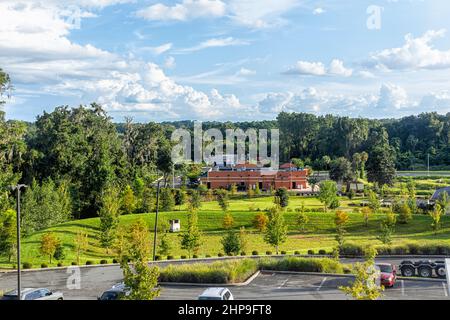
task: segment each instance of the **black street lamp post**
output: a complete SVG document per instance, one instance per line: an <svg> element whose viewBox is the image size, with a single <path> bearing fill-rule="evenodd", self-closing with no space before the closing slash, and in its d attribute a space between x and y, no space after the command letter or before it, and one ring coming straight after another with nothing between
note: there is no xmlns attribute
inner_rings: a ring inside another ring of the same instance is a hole
<svg viewBox="0 0 450 320"><path fill-rule="evenodd" d="M153 261L156 261L156 248L157 234L157 230L159 207L159 202L160 184L160 180L158 180L157 184L156 203L156 213L155 218L154 233L153 252Z"/></svg>
<svg viewBox="0 0 450 320"><path fill-rule="evenodd" d="M20 198L21 190L22 188L26 188L27 186L23 184L17 184L19 185L13 187L13 190L17 192L17 219L16 217L17 223L17 276L17 290L18 300L21 300L21 257L20 252L21 248L20 247L21 235L20 224L21 226Z"/></svg>

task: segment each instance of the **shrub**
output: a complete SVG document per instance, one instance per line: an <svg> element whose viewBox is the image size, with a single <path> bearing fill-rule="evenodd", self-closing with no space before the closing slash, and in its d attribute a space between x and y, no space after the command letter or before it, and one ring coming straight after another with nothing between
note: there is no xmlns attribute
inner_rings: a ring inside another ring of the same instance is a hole
<svg viewBox="0 0 450 320"><path fill-rule="evenodd" d="M252 250L252 255L256 256L259 255L258 251L254 250L253 252Z"/></svg>
<svg viewBox="0 0 450 320"><path fill-rule="evenodd" d="M241 282L245 281L247 279L258 270L258 263L252 259L242 259L244 260L225 261L210 263L200 263L176 265L171 265L161 270L159 281L164 282L199 283L208 283L223 284Z"/></svg>
<svg viewBox="0 0 450 320"><path fill-rule="evenodd" d="M155 255L155 261L160 261L161 260L161 256L159 255Z"/></svg>
<svg viewBox="0 0 450 320"><path fill-rule="evenodd" d="M187 256L183 255L179 258L183 259L187 259Z"/></svg>
<svg viewBox="0 0 450 320"><path fill-rule="evenodd" d="M76 266L77 264L77 262L71 262L72 267L73 266Z"/></svg>
<svg viewBox="0 0 450 320"><path fill-rule="evenodd" d="M340 249L340 254L346 256L353 256L351 257L359 256L363 256L364 254L364 248L362 245L351 243L345 243Z"/></svg>
<svg viewBox="0 0 450 320"><path fill-rule="evenodd" d="M315 254L314 250L310 250L312 249L308 250L307 254L308 252L308 255L314 255Z"/></svg>
<svg viewBox="0 0 450 320"><path fill-rule="evenodd" d="M272 252L270 251L266 251L266 255L272 255Z"/></svg>
<svg viewBox="0 0 450 320"><path fill-rule="evenodd" d="M62 262L58 262L57 265L57 267L62 267L63 265L63 263Z"/></svg>
<svg viewBox="0 0 450 320"><path fill-rule="evenodd" d="M85 265L93 265L93 262L89 260L87 261L86 261Z"/></svg>
<svg viewBox="0 0 450 320"><path fill-rule="evenodd" d="M115 265L116 263L117 265L118 261L117 259L113 259L112 261Z"/></svg>
<svg viewBox="0 0 450 320"><path fill-rule="evenodd" d="M208 258L211 258L211 255L208 254L204 257Z"/></svg>
<svg viewBox="0 0 450 320"><path fill-rule="evenodd" d="M222 253L218 253L218 257L223 257L225 255Z"/></svg>
<svg viewBox="0 0 450 320"><path fill-rule="evenodd" d="M32 268L32 264L28 262L24 262L22 265L22 268L25 269L30 269Z"/></svg>
<svg viewBox="0 0 450 320"><path fill-rule="evenodd" d="M283 271L306 272L334 273L343 273L344 271L343 265L338 261L328 258L307 258L291 257L287 257L282 259L266 259L260 261L260 267L264 270Z"/></svg>
<svg viewBox="0 0 450 320"><path fill-rule="evenodd" d="M294 254L296 255L300 255L301 254L300 251L295 251Z"/></svg>
<svg viewBox="0 0 450 320"><path fill-rule="evenodd" d="M170 255L168 255L167 258L167 260L173 260L174 258L174 256Z"/></svg>
<svg viewBox="0 0 450 320"><path fill-rule="evenodd" d="M242 256L246 256L246 251L245 253L244 251L239 254Z"/></svg>
<svg viewBox="0 0 450 320"><path fill-rule="evenodd" d="M46 263L42 263L41 266L41 268L48 268L48 265Z"/></svg>
<svg viewBox="0 0 450 320"><path fill-rule="evenodd" d="M199 258L198 255L195 254L191 257L194 259L198 259Z"/></svg>
<svg viewBox="0 0 450 320"><path fill-rule="evenodd" d="M320 251L319 249L319 255L326 255L326 250L321 249Z"/></svg>
<svg viewBox="0 0 450 320"><path fill-rule="evenodd" d="M281 251L281 255L286 255L288 253L285 251Z"/></svg>
<svg viewBox="0 0 450 320"><path fill-rule="evenodd" d="M108 261L106 259L102 259L100 262L100 264L108 264Z"/></svg>

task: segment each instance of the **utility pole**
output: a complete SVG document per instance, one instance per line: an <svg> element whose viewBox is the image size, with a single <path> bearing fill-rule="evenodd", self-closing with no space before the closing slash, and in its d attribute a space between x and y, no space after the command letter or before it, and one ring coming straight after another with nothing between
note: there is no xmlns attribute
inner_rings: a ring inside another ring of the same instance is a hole
<svg viewBox="0 0 450 320"><path fill-rule="evenodd" d="M153 261L156 261L156 248L157 234L158 220L159 206L159 202L160 184L160 180L158 179L157 185L157 189L156 198L157 196L156 203L156 213L155 218L154 233L153 252Z"/></svg>
<svg viewBox="0 0 450 320"><path fill-rule="evenodd" d="M21 258L20 251L21 231L20 226L21 228L20 201L21 188L26 188L27 186L23 184L19 184L16 186L12 187L13 191L17 192L17 205L16 209L17 213L16 221L17 233L17 294L18 300L21 300Z"/></svg>

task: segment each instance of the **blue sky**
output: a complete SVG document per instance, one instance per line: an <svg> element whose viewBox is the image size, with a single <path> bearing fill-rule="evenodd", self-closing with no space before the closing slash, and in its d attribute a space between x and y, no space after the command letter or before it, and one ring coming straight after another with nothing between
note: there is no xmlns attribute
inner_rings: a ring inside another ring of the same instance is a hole
<svg viewBox="0 0 450 320"><path fill-rule="evenodd" d="M246 120L273 119L281 111L290 111L372 117L396 117L428 111L450 112L450 2L443 0L327 0L175 0L171 1L97 0L1 0L0 5L0 66L11 75L15 89L5 108L8 118L32 120L44 110L49 111L59 105L75 106L96 101L102 104L116 121L122 121L124 116L133 116L137 121L190 120Z"/></svg>

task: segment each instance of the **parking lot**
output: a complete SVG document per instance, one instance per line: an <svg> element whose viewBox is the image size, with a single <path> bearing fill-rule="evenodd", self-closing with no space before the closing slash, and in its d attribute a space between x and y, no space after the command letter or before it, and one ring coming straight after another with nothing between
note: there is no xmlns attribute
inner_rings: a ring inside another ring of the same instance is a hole
<svg viewBox="0 0 450 320"><path fill-rule="evenodd" d="M236 300L344 300L349 298L337 288L350 284L351 278L347 277L323 276L288 274L261 274L248 285L237 287L229 287ZM436 300L449 299L445 282L439 281L407 280L399 280L394 288L389 288L384 291L382 299L393 300ZM163 288L160 299L179 300L187 300L196 299L206 287L202 287L168 286Z"/></svg>

